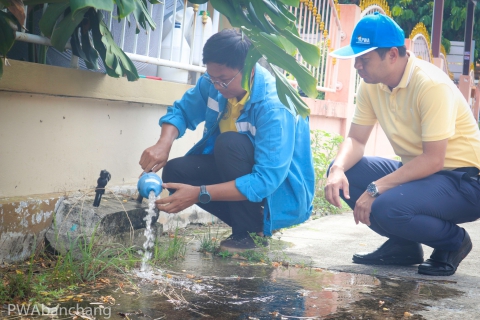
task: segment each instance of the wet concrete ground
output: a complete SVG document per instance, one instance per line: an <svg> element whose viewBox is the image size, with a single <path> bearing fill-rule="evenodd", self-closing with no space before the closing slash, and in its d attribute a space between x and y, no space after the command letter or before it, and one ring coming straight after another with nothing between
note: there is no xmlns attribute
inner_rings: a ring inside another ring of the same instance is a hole
<svg viewBox="0 0 480 320"><path fill-rule="evenodd" d="M160 270L152 270L147 273L136 273L131 282L140 289L135 292L127 288L107 287L97 292L93 292L80 303L81 307L99 308L99 304L91 305L90 302L99 301L100 296L113 298L112 304L104 303L102 308L108 308L109 312L97 315L97 319L157 320L166 319L382 319L480 319L478 264L480 259L476 245L480 239L480 221L466 225L475 247L454 276L437 278L419 275L416 271L416 266L403 267L385 266L364 266L351 263L351 255L356 252L372 250L386 241L372 232L367 227L354 225L351 213L324 217L284 231L280 236L282 249L269 255L284 264L251 263L247 261L208 255L198 252L200 246L198 233L189 244L185 259ZM425 247L425 259L430 255L431 249ZM79 307L72 302L62 307Z"/></svg>
<svg viewBox="0 0 480 320"><path fill-rule="evenodd" d="M189 244L185 259L163 270L151 270L145 273L138 272L132 281L141 289L135 295L127 289L121 290L117 287L107 287L91 296L91 301L98 301L99 296L112 296L115 300L114 305L104 304L109 310L109 318L134 320L149 319L303 319L433 319L425 311L451 299L463 296L463 292L440 283L416 279L405 279L401 277L333 271L303 264L297 264L286 255L282 256L291 263L287 266L277 264L256 263L228 258L214 257L198 252L199 243L194 241ZM84 301L83 306L88 307L88 301ZM108 318L103 315L96 318ZM72 304L63 306L76 307Z"/></svg>

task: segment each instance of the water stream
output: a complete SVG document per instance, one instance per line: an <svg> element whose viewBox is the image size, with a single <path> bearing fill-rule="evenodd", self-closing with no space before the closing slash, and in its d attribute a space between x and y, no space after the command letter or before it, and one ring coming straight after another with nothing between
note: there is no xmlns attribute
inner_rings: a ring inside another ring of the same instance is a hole
<svg viewBox="0 0 480 320"><path fill-rule="evenodd" d="M148 202L148 208L145 210L147 214L144 219L146 222L146 227L144 233L146 239L143 245L144 251L141 268L141 272L146 272L148 267L147 262L150 260L152 253L150 250L154 244L154 236L152 232L151 226L152 218L156 216L155 205L156 196L154 191L151 191L149 195Z"/></svg>

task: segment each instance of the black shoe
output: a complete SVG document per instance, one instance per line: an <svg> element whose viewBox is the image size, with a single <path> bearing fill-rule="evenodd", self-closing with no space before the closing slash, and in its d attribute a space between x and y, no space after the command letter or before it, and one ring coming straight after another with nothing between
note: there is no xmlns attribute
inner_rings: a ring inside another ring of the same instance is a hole
<svg viewBox="0 0 480 320"><path fill-rule="evenodd" d="M405 244L398 243L391 239L389 239L375 251L368 253L357 253L353 255L353 262L358 264L381 265L408 265L419 264L423 262L423 250L421 244L417 243Z"/></svg>
<svg viewBox="0 0 480 320"><path fill-rule="evenodd" d="M247 232L247 234L231 235L226 239L220 242L220 252L227 251L231 253L240 253L244 252L248 250L254 250L259 248L268 246L268 241L265 237L261 237L257 236L258 240L254 240Z"/></svg>
<svg viewBox="0 0 480 320"><path fill-rule="evenodd" d="M467 233L465 229L465 235L460 248L455 251L447 251L443 250L435 249L429 259L423 263L419 265L418 269L418 273L420 274L436 276L448 276L453 275L456 271L461 261L468 255L472 248L472 243L468 233Z"/></svg>

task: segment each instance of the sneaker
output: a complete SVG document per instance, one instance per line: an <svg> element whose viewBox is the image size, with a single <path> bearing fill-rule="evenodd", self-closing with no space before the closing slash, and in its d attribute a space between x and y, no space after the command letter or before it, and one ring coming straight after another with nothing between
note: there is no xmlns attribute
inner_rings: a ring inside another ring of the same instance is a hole
<svg viewBox="0 0 480 320"><path fill-rule="evenodd" d="M268 239L257 237L262 240L255 242L249 234L233 235L233 234L226 239L220 242L220 252L227 251L231 253L240 253L244 252L248 250L253 250L257 249L261 247L268 247Z"/></svg>

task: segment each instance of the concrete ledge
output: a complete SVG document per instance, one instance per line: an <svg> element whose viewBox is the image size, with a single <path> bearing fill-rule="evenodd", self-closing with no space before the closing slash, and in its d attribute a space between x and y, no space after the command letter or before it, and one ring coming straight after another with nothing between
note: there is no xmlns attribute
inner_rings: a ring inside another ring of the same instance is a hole
<svg viewBox="0 0 480 320"><path fill-rule="evenodd" d="M192 87L191 85L146 79L140 79L134 82L130 82L125 78L114 78L102 73L26 62L9 59L11 66L5 66L3 76L0 82L0 91L31 93L68 97L78 97L153 104L170 105L187 90Z"/></svg>

